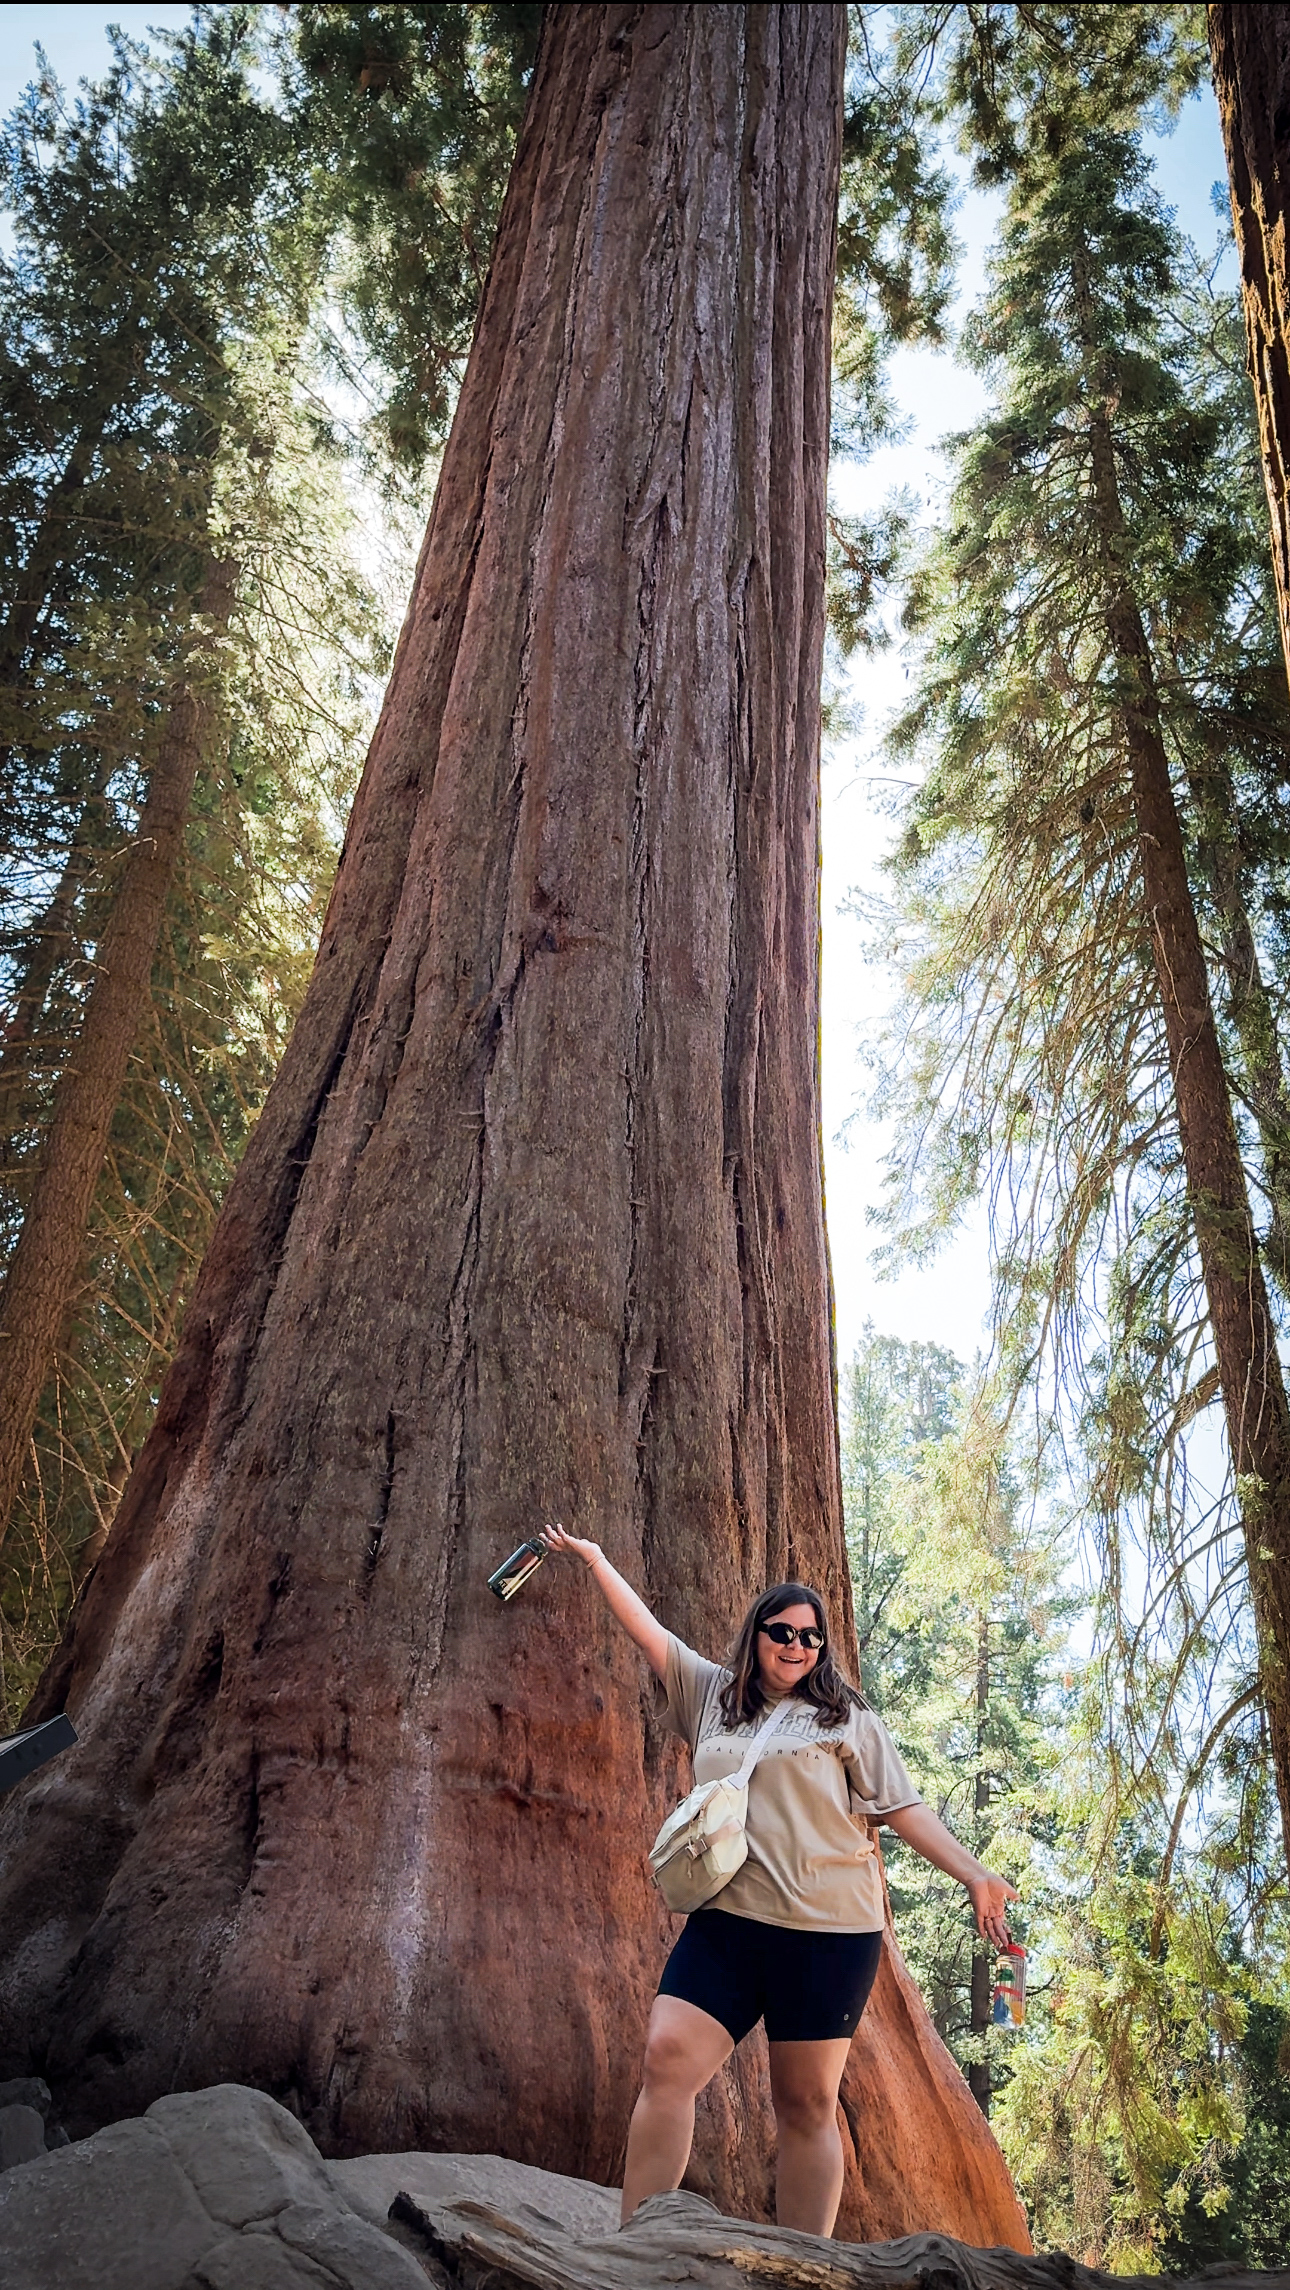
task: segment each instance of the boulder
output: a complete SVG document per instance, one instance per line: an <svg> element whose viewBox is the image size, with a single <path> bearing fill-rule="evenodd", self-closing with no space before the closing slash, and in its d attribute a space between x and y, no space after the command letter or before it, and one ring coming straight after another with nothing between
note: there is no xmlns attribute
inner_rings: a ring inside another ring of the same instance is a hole
<svg viewBox="0 0 1290 2290"><path fill-rule="evenodd" d="M91 2137L12 2168L0 2178L0 2277L7 2290L422 2290L435 2271L412 2256L395 2238L354 2209L294 2116L263 2094L233 2085L157 2100L145 2116L109 2126Z"/></svg>
<svg viewBox="0 0 1290 2290"><path fill-rule="evenodd" d="M46 2152L45 2124L40 2113L32 2107L22 2104L0 2105L0 2172L34 2159Z"/></svg>
<svg viewBox="0 0 1290 2290"><path fill-rule="evenodd" d="M68 2145L68 2135L61 2125L48 2121L52 2095L49 2086L39 2077L20 2077L0 2082L0 2116L11 2107L34 2112L42 2120L42 2144L36 2149L28 2148L29 2128L24 2130L17 2145L0 2137L0 2171L15 2163L28 2160L35 2153Z"/></svg>
<svg viewBox="0 0 1290 2290"><path fill-rule="evenodd" d="M91 2138L13 2169L0 2177L0 2270L8 2290L179 2290L201 2257L213 2248L221 2233L174 2160L163 2133L143 2118L108 2126Z"/></svg>

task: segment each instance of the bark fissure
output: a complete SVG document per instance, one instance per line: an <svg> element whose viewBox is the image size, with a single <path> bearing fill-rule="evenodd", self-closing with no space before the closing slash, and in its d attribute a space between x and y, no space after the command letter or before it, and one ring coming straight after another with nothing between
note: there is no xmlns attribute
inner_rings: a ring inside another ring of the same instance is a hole
<svg viewBox="0 0 1290 2290"><path fill-rule="evenodd" d="M362 1563L362 1593L365 1598L370 1597L373 1578L379 1563L393 1489L395 1462L395 1413L390 1409L386 1419L380 1477L378 1482L376 1513Z"/></svg>
<svg viewBox="0 0 1290 2290"><path fill-rule="evenodd" d="M653 681L651 655L658 568L665 546L664 503L655 507L650 545L642 555L636 599L636 652L633 674L633 740L636 764L628 837L627 876L632 910L626 998L626 1051L623 1068L625 1145L628 1221L627 1261L624 1276L619 1388L638 1457L636 1484L641 1532L652 1544L653 1526L648 1507L649 1478L640 1461L651 1394L646 1360L652 1336L641 1320L640 1264L645 1238L641 1213L650 1207L643 1168L649 1140L642 1132L649 1078L644 1064L647 1014L651 986L649 920L651 890L649 840L649 777L658 757L653 728Z"/></svg>

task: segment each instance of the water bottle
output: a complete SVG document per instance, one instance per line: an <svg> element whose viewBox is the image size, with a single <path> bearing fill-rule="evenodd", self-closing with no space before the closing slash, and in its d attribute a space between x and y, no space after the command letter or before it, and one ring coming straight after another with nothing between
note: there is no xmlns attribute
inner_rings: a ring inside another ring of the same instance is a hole
<svg viewBox="0 0 1290 2290"><path fill-rule="evenodd" d="M539 1536L522 1543L496 1570L488 1579L488 1586L501 1601L506 1602L513 1598L548 1555L547 1546Z"/></svg>
<svg viewBox="0 0 1290 2290"><path fill-rule="evenodd" d="M998 1952L992 2011L993 2024L1001 2026L1024 2024L1026 2013L1026 1950L1011 1940Z"/></svg>

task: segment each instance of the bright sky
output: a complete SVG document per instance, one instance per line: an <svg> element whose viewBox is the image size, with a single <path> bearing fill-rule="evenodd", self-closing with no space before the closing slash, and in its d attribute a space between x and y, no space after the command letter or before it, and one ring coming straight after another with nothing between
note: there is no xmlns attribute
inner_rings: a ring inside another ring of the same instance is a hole
<svg viewBox="0 0 1290 2290"><path fill-rule="evenodd" d="M879 1030L890 990L884 974L861 960L862 927L842 910L852 886L881 891L878 863L893 831L873 800L885 768L878 746L883 725L898 710L907 688L909 661L898 646L856 672L852 695L864 717L859 737L839 748L825 764L823 917L824 973L823 1042L827 1202L836 1294L840 1360L851 1357L868 1318L884 1333L945 1343L968 1360L983 1341L988 1289L985 1235L979 1220L957 1237L929 1268L878 1281L870 1261L875 1238L866 1212L880 1198L884 1133L864 1117L860 1047ZM907 488L929 512L945 487L945 464L936 441L970 422L985 404L981 384L951 353L905 351L893 363L895 395L908 427L901 444L883 449L865 467L834 470L834 494L844 511L879 506L894 488ZM109 61L108 22L137 37L149 26L180 28L190 19L188 6L8 6L0 14L0 115L7 115L36 68L32 47L39 42L65 86L101 71ZM1216 106L1208 87L1188 105L1177 130L1157 146L1157 180L1185 231L1205 250L1214 247L1222 227L1210 202L1211 185L1226 181ZM980 292L997 209L994 199L968 191L956 219L964 249L959 310L965 312Z"/></svg>
<svg viewBox="0 0 1290 2290"><path fill-rule="evenodd" d="M181 30L191 19L190 6L121 6L106 11L97 5L7 5L0 9L0 116L8 116L24 87L38 74L33 50L36 44L43 46L53 69L65 86L73 87L80 79L99 75L111 62L106 28L112 23L133 38L141 38L149 26Z"/></svg>

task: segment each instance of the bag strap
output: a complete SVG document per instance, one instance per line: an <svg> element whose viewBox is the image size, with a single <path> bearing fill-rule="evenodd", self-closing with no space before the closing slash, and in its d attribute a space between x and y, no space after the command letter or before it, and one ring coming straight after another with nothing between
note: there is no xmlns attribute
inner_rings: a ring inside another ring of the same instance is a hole
<svg viewBox="0 0 1290 2290"><path fill-rule="evenodd" d="M786 1695L780 1701L770 1716L756 1733L737 1772L730 1777L734 1786L746 1789L749 1785L754 1770L771 1737L789 1713L793 1695Z"/></svg>

